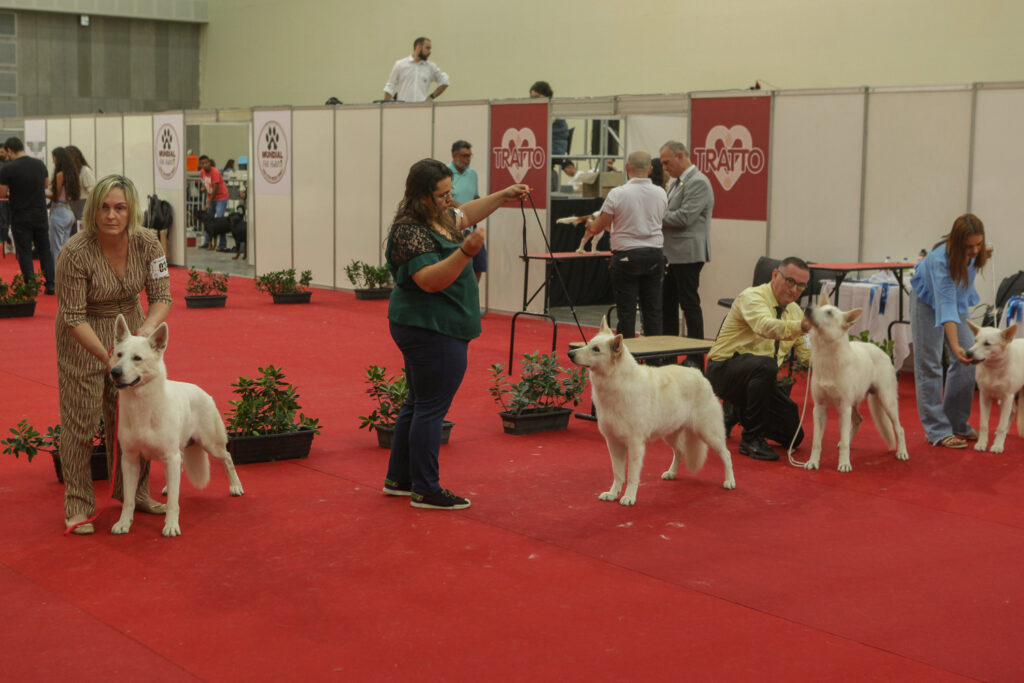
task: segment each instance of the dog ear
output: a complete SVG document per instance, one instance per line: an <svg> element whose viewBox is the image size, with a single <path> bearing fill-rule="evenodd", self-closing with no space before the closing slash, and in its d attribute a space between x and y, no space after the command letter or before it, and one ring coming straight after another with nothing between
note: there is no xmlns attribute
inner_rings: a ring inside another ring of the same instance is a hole
<svg viewBox="0 0 1024 683"><path fill-rule="evenodd" d="M157 351L162 352L166 349L168 343L169 333L169 329L165 321L149 336L149 343L152 348Z"/></svg>
<svg viewBox="0 0 1024 683"><path fill-rule="evenodd" d="M822 291L819 295L818 302L818 307L825 306L830 304L827 292Z"/></svg>
<svg viewBox="0 0 1024 683"><path fill-rule="evenodd" d="M1015 338L1018 326L1016 322L1002 331L1002 337L1007 343L1011 341Z"/></svg>
<svg viewBox="0 0 1024 683"><path fill-rule="evenodd" d="M599 332L602 333L606 332L611 334L611 330L607 322L607 316L602 316L601 324Z"/></svg>
<svg viewBox="0 0 1024 683"><path fill-rule="evenodd" d="M966 322L969 328L976 337L981 328L975 325L972 321L968 320Z"/></svg>
<svg viewBox="0 0 1024 683"><path fill-rule="evenodd" d="M126 320L122 314L118 314L115 323L115 342L119 343L128 336L130 335L130 331L127 325Z"/></svg>
<svg viewBox="0 0 1024 683"><path fill-rule="evenodd" d="M621 356L624 347L622 334L619 334L614 336L608 347L613 357L617 358Z"/></svg>
<svg viewBox="0 0 1024 683"><path fill-rule="evenodd" d="M844 314L844 328L848 328L852 326L861 316L864 310L860 308L856 308Z"/></svg>

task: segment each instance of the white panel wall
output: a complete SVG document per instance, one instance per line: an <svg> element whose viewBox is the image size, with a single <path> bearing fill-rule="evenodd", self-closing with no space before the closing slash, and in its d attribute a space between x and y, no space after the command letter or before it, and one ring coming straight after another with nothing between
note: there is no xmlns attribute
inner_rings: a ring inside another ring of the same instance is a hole
<svg viewBox="0 0 1024 683"><path fill-rule="evenodd" d="M66 118L46 119L47 151L45 161L48 171L52 177L53 170L52 151L58 147L62 147L70 144L71 136L71 124L70 119Z"/></svg>
<svg viewBox="0 0 1024 683"><path fill-rule="evenodd" d="M464 106L434 106L434 157L447 164L452 161L451 150L452 143L460 139L470 142L472 146L473 157L471 164L478 174L478 192L482 197L488 193L489 183L489 104L484 103ZM485 274L480 281L480 300L482 308L487 308L490 277ZM481 226L488 229L488 222L484 221ZM489 234L488 235L488 253L490 253Z"/></svg>
<svg viewBox="0 0 1024 683"><path fill-rule="evenodd" d="M86 161L92 168L95 163L95 119L92 117L80 117L70 119L70 143L76 146L81 150Z"/></svg>
<svg viewBox="0 0 1024 683"><path fill-rule="evenodd" d="M335 184L334 175L334 109L292 110L292 144L293 158L292 181L292 208L293 244L296 271L312 270L314 284L332 287L336 285L334 255Z"/></svg>
<svg viewBox="0 0 1024 683"><path fill-rule="evenodd" d="M758 258L765 254L766 222L713 219L711 223L711 261L706 264L701 271L699 292L704 319L705 337L714 339L728 309L716 305L720 298L735 297L742 289L751 285L754 266Z"/></svg>
<svg viewBox="0 0 1024 683"><path fill-rule="evenodd" d="M648 151L654 158L658 157L661 146L672 139L686 143L688 136L688 116L681 115L631 115L626 117L625 125L626 137L626 149L627 153L638 150Z"/></svg>
<svg viewBox="0 0 1024 683"><path fill-rule="evenodd" d="M982 89L977 92L972 197L970 208L985 224L987 242L995 247L993 258L980 276L987 279L976 281L976 286L983 300L994 302L993 285L997 287L1003 278L1024 268L1024 232L1021 228L1020 190L1024 187L1024 129L1021 125L1021 114L1024 110L1024 88L1006 89Z"/></svg>
<svg viewBox="0 0 1024 683"><path fill-rule="evenodd" d="M518 208L500 208L488 219L488 248L489 252L488 277L495 285L490 292L489 305L492 310L514 312L522 309L523 294L524 264L520 257L522 253L522 214ZM527 210L527 246L529 253L543 253L547 251L544 240L532 211ZM530 262L529 295L544 281L544 262L535 260ZM543 308L543 294L537 296L527 309L532 312L541 312ZM548 210L538 210L539 217L546 229Z"/></svg>
<svg viewBox="0 0 1024 683"><path fill-rule="evenodd" d="M113 174L122 174L124 170L123 163L123 141L122 116L98 116L95 121L95 160L94 167L97 180L105 176Z"/></svg>
<svg viewBox="0 0 1024 683"><path fill-rule="evenodd" d="M253 244L250 248L255 252L254 262L256 275L295 267L298 275L303 269L295 264L293 250L292 217L292 194L276 194L258 191L261 184L257 177L253 184L253 215L250 223L253 237ZM260 136L259 122L252 127L254 136ZM254 139L252 152L257 155L259 147L258 140ZM290 171L294 174L294 155L289 161ZM293 137L290 130L285 138L290 141ZM251 158L250 163L254 165L259 162ZM253 175L258 176L258 168Z"/></svg>
<svg viewBox="0 0 1024 683"><path fill-rule="evenodd" d="M774 104L771 173L770 227L768 255L778 257L793 255L819 262L847 262L857 260L859 244L864 110L865 92L844 94L810 94L776 95Z"/></svg>
<svg viewBox="0 0 1024 683"><path fill-rule="evenodd" d="M383 264L381 245L383 241L380 193L381 179L381 110L376 107L338 109L335 114L335 166L336 170L335 199L335 281L339 287L348 288L352 286L345 275L344 267L352 261L357 260L376 265Z"/></svg>
<svg viewBox="0 0 1024 683"><path fill-rule="evenodd" d="M411 165L417 161L432 156L432 107L428 105L385 105L382 112L381 197L380 211L382 236L386 234L393 218L398 204L404 193L405 182Z"/></svg>
<svg viewBox="0 0 1024 683"><path fill-rule="evenodd" d="M956 217L966 211L970 154L971 92L967 90L951 91L869 92L868 125L864 218L864 247L861 256L867 261L879 261L888 256L895 258L911 257L924 248L930 248L951 226Z"/></svg>
<svg viewBox="0 0 1024 683"><path fill-rule="evenodd" d="M154 194L154 151L152 115L124 115L123 122L124 175L130 179L135 185L141 198L145 202L150 194Z"/></svg>

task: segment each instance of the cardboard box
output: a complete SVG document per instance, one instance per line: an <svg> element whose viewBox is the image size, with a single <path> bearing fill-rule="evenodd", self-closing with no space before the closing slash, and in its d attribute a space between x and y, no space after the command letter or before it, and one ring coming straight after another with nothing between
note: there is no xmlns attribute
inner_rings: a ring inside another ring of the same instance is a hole
<svg viewBox="0 0 1024 683"><path fill-rule="evenodd" d="M620 171L605 171L597 178L591 182L586 182L582 184L582 197L606 197L611 189L625 183L626 179L624 173Z"/></svg>

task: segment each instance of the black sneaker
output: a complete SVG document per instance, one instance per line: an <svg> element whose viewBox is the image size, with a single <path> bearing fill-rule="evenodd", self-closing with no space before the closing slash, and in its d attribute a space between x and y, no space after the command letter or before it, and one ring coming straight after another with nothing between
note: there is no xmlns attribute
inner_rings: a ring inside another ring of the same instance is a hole
<svg viewBox="0 0 1024 683"><path fill-rule="evenodd" d="M414 492L411 493L411 506L416 508L433 509L458 510L470 507L470 501L453 494L449 489L441 489L440 491L426 494L421 494Z"/></svg>
<svg viewBox="0 0 1024 683"><path fill-rule="evenodd" d="M405 483L403 484L385 477L385 482L382 490L384 494L395 496L411 496L411 483Z"/></svg>
<svg viewBox="0 0 1024 683"><path fill-rule="evenodd" d="M758 460L773 461L779 459L779 455L770 447L763 437L753 437L748 439L744 435L741 439L738 452Z"/></svg>

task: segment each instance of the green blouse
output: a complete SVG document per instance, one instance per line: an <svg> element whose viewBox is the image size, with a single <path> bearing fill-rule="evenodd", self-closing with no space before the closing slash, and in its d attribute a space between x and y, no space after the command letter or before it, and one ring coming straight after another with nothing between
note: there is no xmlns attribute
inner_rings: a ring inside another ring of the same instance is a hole
<svg viewBox="0 0 1024 683"><path fill-rule="evenodd" d="M388 319L399 324L429 329L448 336L468 341L481 335L478 286L470 259L454 282L439 292L430 293L423 290L413 280L412 275L423 267L439 262L459 248L462 241L451 241L424 225L406 223L393 226L387 242L385 258L396 283L389 300Z"/></svg>

